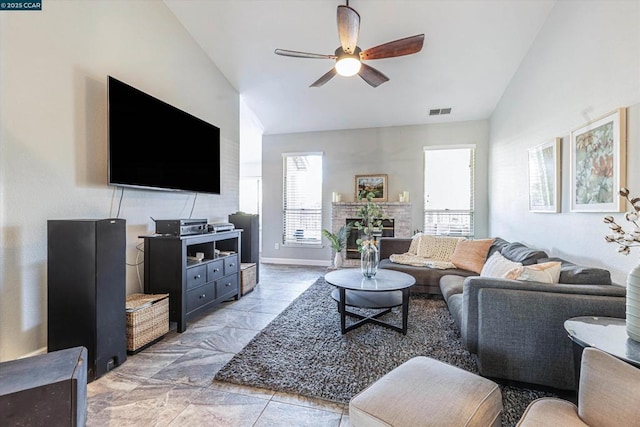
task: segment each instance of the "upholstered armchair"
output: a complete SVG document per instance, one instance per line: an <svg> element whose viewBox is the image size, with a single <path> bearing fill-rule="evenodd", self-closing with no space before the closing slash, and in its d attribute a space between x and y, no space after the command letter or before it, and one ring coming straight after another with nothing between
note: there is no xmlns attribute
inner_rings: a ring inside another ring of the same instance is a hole
<svg viewBox="0 0 640 427"><path fill-rule="evenodd" d="M630 365L608 354L594 348L586 348L583 353L581 367L577 406L568 401L554 398L545 398L537 399L529 405L518 424L519 427L561 426L565 427L582 426L614 427L627 426L636 426L640 424L640 369Z"/></svg>

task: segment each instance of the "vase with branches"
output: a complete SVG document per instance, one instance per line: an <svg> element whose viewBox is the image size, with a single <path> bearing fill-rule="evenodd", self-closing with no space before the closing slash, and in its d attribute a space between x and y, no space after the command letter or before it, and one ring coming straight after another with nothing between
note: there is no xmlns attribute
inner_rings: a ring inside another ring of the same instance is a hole
<svg viewBox="0 0 640 427"><path fill-rule="evenodd" d="M361 267L362 273L367 279L376 276L379 259L379 255L376 242L373 236L374 231L380 230L385 216L381 207L371 199L376 195L372 192L363 191L358 194L358 200L365 203L357 209L357 214L361 219L353 224L364 236L364 238L360 237L356 240L361 257Z"/></svg>
<svg viewBox="0 0 640 427"><path fill-rule="evenodd" d="M610 243L618 243L618 252L628 256L632 247L640 246L640 197L631 197L628 188L622 188L619 192L620 197L625 198L627 203L630 204L632 209L625 213L625 218L631 225L630 229L626 230L616 222L613 216L604 216L604 222L609 225L612 234L605 235L605 240ZM640 342L640 265L638 265L630 271L627 277L626 290L626 325L627 335L635 341Z"/></svg>

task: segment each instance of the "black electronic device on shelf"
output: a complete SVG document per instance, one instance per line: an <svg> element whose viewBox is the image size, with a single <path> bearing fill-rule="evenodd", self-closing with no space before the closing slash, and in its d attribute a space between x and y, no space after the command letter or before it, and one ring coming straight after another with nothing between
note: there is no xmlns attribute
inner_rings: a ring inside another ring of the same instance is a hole
<svg viewBox="0 0 640 427"><path fill-rule="evenodd" d="M171 219L161 220L159 219L155 221L155 233L164 235L183 236L208 233L207 219Z"/></svg>

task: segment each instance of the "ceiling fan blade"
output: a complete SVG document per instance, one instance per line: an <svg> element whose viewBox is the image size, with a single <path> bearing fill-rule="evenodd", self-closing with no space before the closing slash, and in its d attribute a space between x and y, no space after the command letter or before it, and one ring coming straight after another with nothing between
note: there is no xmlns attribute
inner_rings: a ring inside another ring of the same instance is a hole
<svg viewBox="0 0 640 427"><path fill-rule="evenodd" d="M280 49L275 49L274 53L279 55L293 57L301 58L322 59L336 59L336 55L331 55L319 54L303 52L295 51Z"/></svg>
<svg viewBox="0 0 640 427"><path fill-rule="evenodd" d="M339 5L337 11L337 23L340 42L343 50L349 54L353 54L356 48L359 33L360 21L360 16L356 11L348 6Z"/></svg>
<svg viewBox="0 0 640 427"><path fill-rule="evenodd" d="M364 50L360 54L361 59L367 60L388 58L412 54L419 52L422 48L424 40L424 34L413 36L397 40L390 42Z"/></svg>
<svg viewBox="0 0 640 427"><path fill-rule="evenodd" d="M370 85L375 88L389 80L387 76L382 73L374 68L362 63L361 68L358 74L362 79Z"/></svg>
<svg viewBox="0 0 640 427"><path fill-rule="evenodd" d="M316 81L309 86L312 87L319 87L323 85L336 75L336 71L335 68L331 68L331 69Z"/></svg>

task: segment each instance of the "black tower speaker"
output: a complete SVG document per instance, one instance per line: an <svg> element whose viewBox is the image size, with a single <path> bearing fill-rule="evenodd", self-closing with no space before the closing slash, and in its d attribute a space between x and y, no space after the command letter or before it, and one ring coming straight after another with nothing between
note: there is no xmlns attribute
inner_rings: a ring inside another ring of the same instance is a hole
<svg viewBox="0 0 640 427"><path fill-rule="evenodd" d="M126 360L126 321L125 306L126 302L125 265L126 236L125 219L103 219L99 220L48 220L48 352L84 345L88 351L87 380L92 381Z"/></svg>
<svg viewBox="0 0 640 427"><path fill-rule="evenodd" d="M259 283L259 215L255 214L249 214L238 212L237 213L229 215L229 222L233 224L238 229L243 229L241 236L241 263L256 263L256 283Z"/></svg>

